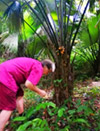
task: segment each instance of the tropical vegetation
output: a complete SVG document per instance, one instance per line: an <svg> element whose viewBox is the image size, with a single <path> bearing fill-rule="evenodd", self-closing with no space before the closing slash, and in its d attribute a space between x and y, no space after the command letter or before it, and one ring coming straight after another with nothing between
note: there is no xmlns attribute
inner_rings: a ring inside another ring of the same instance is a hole
<svg viewBox="0 0 100 131"><path fill-rule="evenodd" d="M44 58L50 58L55 62L56 66L56 70L54 74L52 74L53 77L48 82L46 78L47 84L45 82L45 87L49 85L49 82L52 86L53 92L53 97L52 102L45 102L44 101L39 98L40 105L36 105L36 110L33 111L32 106L27 113L22 117L15 118L12 124L15 129L17 129L16 125L13 125L17 120L19 125L18 131L27 129L32 130L41 130L45 131L47 128L47 131L52 130L57 131L62 130L66 131L75 128L75 130L89 130L93 129L98 130L100 129L99 118L100 112L94 112L95 108L90 106L94 103L89 101L89 103L85 103L81 106L80 100L75 103L73 101L74 92L75 88L75 82L79 80L83 81L84 80L90 78L97 78L99 81L100 73L100 36L100 0L23 0L1 0L0 3L0 40L0 55L6 59L18 56L25 56L34 58L40 60ZM29 117L37 112L39 112L39 118L29 121ZM92 120L96 122L94 125L90 125L91 121ZM98 92L98 88L96 91L92 90L93 94ZM45 109L46 115L41 116ZM42 82L46 81L43 78ZM41 102L43 102L42 105L41 107Z"/></svg>

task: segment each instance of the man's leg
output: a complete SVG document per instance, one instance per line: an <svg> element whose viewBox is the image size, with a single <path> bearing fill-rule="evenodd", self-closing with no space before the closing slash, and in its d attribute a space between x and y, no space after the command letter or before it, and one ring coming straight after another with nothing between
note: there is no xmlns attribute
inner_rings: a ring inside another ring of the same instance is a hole
<svg viewBox="0 0 100 131"><path fill-rule="evenodd" d="M24 111L24 105L23 96L18 96L20 97L17 97L16 103L17 109L19 114L22 114Z"/></svg>
<svg viewBox="0 0 100 131"><path fill-rule="evenodd" d="M12 111L4 110L3 109L0 113L0 131L3 131L5 126L11 115Z"/></svg>

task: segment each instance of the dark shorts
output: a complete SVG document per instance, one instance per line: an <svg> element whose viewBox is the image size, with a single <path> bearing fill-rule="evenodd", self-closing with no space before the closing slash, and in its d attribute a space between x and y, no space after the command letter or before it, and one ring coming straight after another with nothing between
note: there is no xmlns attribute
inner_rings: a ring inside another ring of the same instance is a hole
<svg viewBox="0 0 100 131"><path fill-rule="evenodd" d="M23 91L19 86L19 91L18 89L17 94L11 90L1 83L0 84L0 110L10 110L11 111L16 109L16 98L19 96L23 96L24 95Z"/></svg>

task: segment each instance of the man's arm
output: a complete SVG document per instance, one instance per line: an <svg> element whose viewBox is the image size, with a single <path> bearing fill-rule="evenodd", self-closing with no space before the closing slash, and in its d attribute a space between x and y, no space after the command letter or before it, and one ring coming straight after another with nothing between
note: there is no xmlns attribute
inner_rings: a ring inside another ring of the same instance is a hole
<svg viewBox="0 0 100 131"><path fill-rule="evenodd" d="M47 94L44 90L40 89L36 86L32 84L29 80L26 80L25 85L26 87L40 95L41 97L45 97Z"/></svg>

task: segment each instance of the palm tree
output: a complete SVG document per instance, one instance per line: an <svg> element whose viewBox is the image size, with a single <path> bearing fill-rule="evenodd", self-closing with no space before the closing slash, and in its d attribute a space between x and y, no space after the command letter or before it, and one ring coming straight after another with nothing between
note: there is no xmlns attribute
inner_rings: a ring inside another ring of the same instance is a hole
<svg viewBox="0 0 100 131"><path fill-rule="evenodd" d="M46 0L29 0L31 1L24 0L24 2L20 1L22 2L19 4L20 7L24 9L26 9L31 12L31 15L34 22L34 16L35 18L37 23L38 23L41 25L44 31L48 38L47 42L44 41L40 35L36 33L36 30L34 30L33 26L27 23L24 19L21 14L21 12L19 12L20 14L16 17L20 16L18 17L25 22L37 35L43 43L48 49L51 54L53 60L55 61L56 65L56 70L54 76L54 89L55 93L54 96L54 100L57 105L60 105L64 103L65 99L69 98L73 93L73 83L74 79L73 72L73 67L70 58L71 58L71 54L75 41L77 35L81 24L88 6L89 6L89 0L86 1L86 6L85 4L83 12L80 11L82 6L84 2L84 0L79 0L81 1L77 4L76 5L75 0L55 0L51 1L54 3L51 5L55 5L55 8L53 8L53 13L48 7L48 1L46 4ZM56 22L53 18L53 14L57 17ZM7 8L12 10L7 10L7 12L6 13L10 11L12 11L15 9ZM17 0L13 2L15 2L19 3ZM21 3L22 5L21 7L20 5ZM72 20L71 18L72 16Z"/></svg>
<svg viewBox="0 0 100 131"><path fill-rule="evenodd" d="M55 92L54 96L54 100L57 105L59 105L63 104L65 99L69 98L72 94L73 90L73 82L74 78L73 73L73 68L70 62L70 60L72 49L74 45L74 42L84 15L88 6L89 2L88 0L85 7L85 8L82 14L80 12L75 6L75 1L71 0L69 1L63 0L53 1L55 2L55 6L56 12L55 10L55 15L57 15L57 22L55 22L52 18L49 10L48 7L43 0L37 0L39 1L34 0L34 2L36 6L36 8L33 8L30 3L29 3L26 1L25 0L26 4L33 13L37 17L39 21L42 25L44 30L46 33L48 37L47 46L52 55L53 58L56 63L56 69L54 77L54 88ZM82 0L77 7L82 6ZM73 20L71 22L70 17L71 16L73 16ZM79 19L78 24L76 23L77 21L77 16Z"/></svg>

